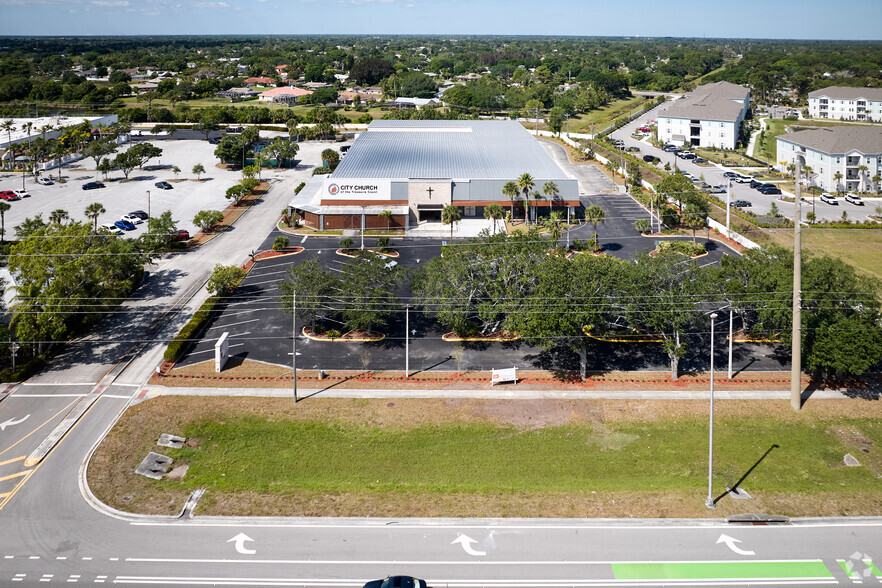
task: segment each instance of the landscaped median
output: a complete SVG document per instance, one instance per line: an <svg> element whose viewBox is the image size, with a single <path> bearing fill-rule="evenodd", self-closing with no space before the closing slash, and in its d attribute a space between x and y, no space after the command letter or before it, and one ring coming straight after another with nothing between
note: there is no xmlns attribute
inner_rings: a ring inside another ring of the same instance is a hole
<svg viewBox="0 0 882 588"><path fill-rule="evenodd" d="M719 400L716 405L714 495L720 496L736 482L752 496L748 501L722 496L711 514L704 505L707 489L707 401L444 399L337 399L312 397L294 405L290 398L197 397L163 396L130 407L99 447L88 468L88 483L98 499L123 511L176 515L193 488L206 488L195 515L459 517L720 517L753 511L795 516L879 515L882 510L882 490L877 477L882 471L882 411L877 403L848 400L812 400L798 414L784 401ZM163 432L189 438L183 449L161 449L178 466L190 466L181 481L150 480L132 473ZM861 467L846 467L842 459L847 452L859 458Z"/></svg>

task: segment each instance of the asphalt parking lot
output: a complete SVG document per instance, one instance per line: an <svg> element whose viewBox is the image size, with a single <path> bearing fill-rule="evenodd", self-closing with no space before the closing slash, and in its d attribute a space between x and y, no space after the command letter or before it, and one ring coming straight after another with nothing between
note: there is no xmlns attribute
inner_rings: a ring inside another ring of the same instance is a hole
<svg viewBox="0 0 882 588"><path fill-rule="evenodd" d="M201 210L223 210L229 203L225 196L225 191L242 177L240 171L228 171L217 167L218 160L214 155L215 146L202 139L181 140L171 139L149 141L164 151L160 157L147 162L144 169L134 169L126 182L121 171L110 172L106 182L95 170L94 159L88 158L65 165L61 173L66 182L45 186L37 184L30 176L25 179L25 188L32 196L10 203L11 209L4 214L7 234L13 234L13 227L29 217L41 214L44 220L56 209L64 209L73 220L86 221L85 208L96 201L107 210L98 220L98 224L112 223L131 211L142 210L156 217L169 209L179 228L195 233L194 217ZM331 144L325 142L302 142L297 158L308 163L289 170L263 170L261 177L284 184L273 189L290 189L309 178L314 165L320 162L320 152ZM1 173L0 190L22 190L21 174ZM82 184L93 181L103 182L106 188L83 190ZM191 170L200 162L206 171L198 182ZM136 238L146 230L145 222L125 234ZM154 185L159 181L167 181L174 187L170 190L161 190ZM58 177L58 168L41 174L54 180ZM181 169L177 181L172 170L175 166ZM263 132L262 137L274 134Z"/></svg>
<svg viewBox="0 0 882 588"><path fill-rule="evenodd" d="M622 139L627 147L639 147L641 151L640 155L654 155L661 160L655 165L661 170L667 162L673 170L675 163L680 170L687 171L697 177L702 177L710 185L727 185L728 181L722 175L726 168L716 165L700 166L654 147L646 141L636 139L631 136L639 126L648 125L650 121L658 118L669 103L665 103L642 115L630 123L610 134L613 139ZM802 202L801 213L802 219L807 220L806 215L813 209L818 220L839 220L844 210L850 220L866 220L869 214L873 213L876 206L882 203L881 199L866 199L866 204L862 206L851 205L839 197L839 205L829 205L821 202L819 198L803 198L810 203ZM779 199L779 196L762 194L748 185L733 182L731 188L731 200L746 200L752 203L750 210L757 214L769 214L773 201L781 214L792 218L794 213L793 204ZM718 195L725 201L725 194ZM748 172L752 168L741 168Z"/></svg>

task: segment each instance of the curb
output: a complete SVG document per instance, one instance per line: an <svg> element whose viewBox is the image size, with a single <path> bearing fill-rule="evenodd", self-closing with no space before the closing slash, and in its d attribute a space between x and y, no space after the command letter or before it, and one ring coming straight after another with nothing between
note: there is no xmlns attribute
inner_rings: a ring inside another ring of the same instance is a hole
<svg viewBox="0 0 882 588"><path fill-rule="evenodd" d="M32 467L38 465L48 454L64 437L101 395L93 392L82 398L64 420L61 421L56 427L32 453L27 458L24 463L24 467Z"/></svg>

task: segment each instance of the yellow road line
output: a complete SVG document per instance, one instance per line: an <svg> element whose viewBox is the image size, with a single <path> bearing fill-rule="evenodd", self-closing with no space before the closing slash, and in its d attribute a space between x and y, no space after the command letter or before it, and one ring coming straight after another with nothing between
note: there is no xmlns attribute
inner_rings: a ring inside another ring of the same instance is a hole
<svg viewBox="0 0 882 588"><path fill-rule="evenodd" d="M25 471L18 472L14 474L8 475L4 477L0 477L0 482L19 477L27 475L31 470L23 470Z"/></svg>
<svg viewBox="0 0 882 588"><path fill-rule="evenodd" d="M4 507L37 470L45 464L51 455L62 443L71 432L83 421L86 416L98 403L101 399L100 395L99 398L89 407L72 427L58 441L41 462L37 466L26 472L26 474L16 486L0 503L0 509L1 511ZM79 398L74 400L75 403L80 400Z"/></svg>
<svg viewBox="0 0 882 588"><path fill-rule="evenodd" d="M25 456L20 456L20 457L1 462L0 461L0 466L2 466L19 461L23 460L27 457Z"/></svg>
<svg viewBox="0 0 882 588"><path fill-rule="evenodd" d="M71 401L68 405L63 408L57 413L48 419L43 423L29 433L23 437L18 441L6 449L2 451L0 451L0 455L2 455L14 447L19 443L23 441L43 427L62 413L67 410L75 403L81 399L78 397Z"/></svg>

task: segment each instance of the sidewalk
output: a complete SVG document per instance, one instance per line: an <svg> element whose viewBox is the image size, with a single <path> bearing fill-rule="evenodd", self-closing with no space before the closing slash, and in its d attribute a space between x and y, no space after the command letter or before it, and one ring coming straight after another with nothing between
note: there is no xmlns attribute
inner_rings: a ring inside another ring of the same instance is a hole
<svg viewBox="0 0 882 588"><path fill-rule="evenodd" d="M647 400L676 400L709 399L709 391L668 390L664 391L638 390L621 391L555 390L524 389L503 385L490 389L413 390L378 389L355 389L335 388L331 386L324 388L298 388L298 397L300 401L314 397L339 398L391 399L398 398L461 398L521 400L536 399L576 400L580 399ZM292 389L274 388L169 387L160 385L146 385L135 397L135 403L159 396L215 396L293 398ZM790 393L786 391L724 390L714 392L715 399L766 400L789 400ZM847 399L840 391L823 390L811 392L811 399Z"/></svg>

